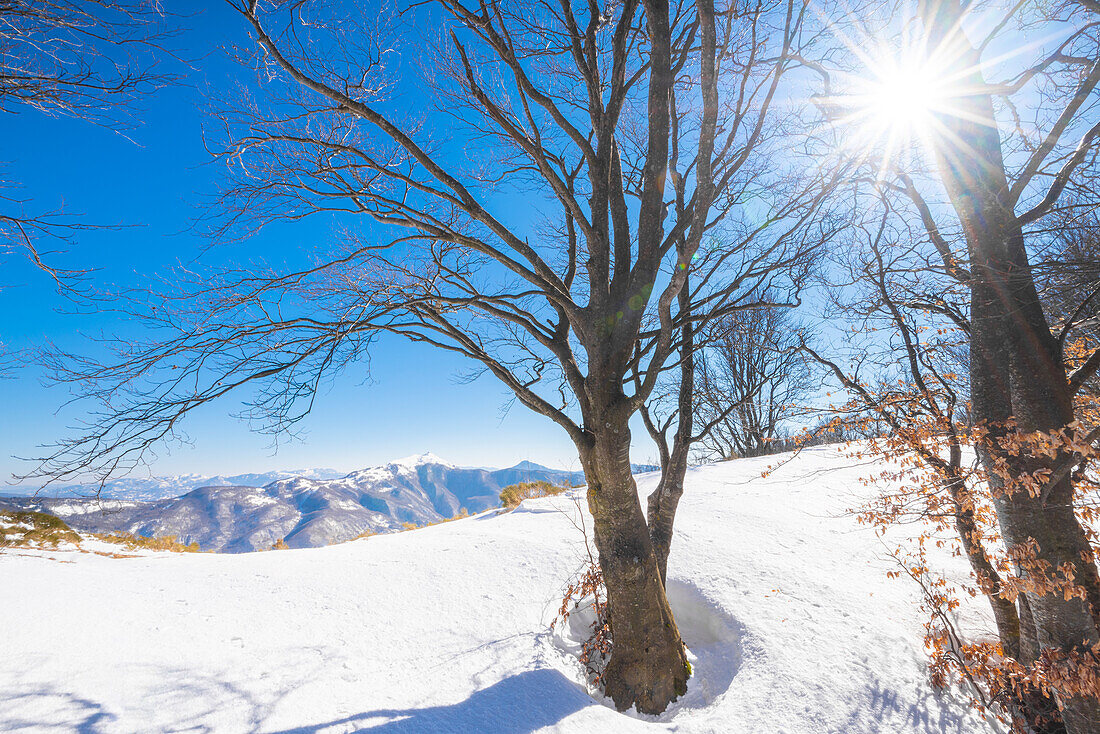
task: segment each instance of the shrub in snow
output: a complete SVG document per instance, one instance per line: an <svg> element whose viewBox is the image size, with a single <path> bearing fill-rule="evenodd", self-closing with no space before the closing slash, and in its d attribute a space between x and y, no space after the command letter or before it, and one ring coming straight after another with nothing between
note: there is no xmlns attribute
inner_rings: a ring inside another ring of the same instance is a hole
<svg viewBox="0 0 1100 734"><path fill-rule="evenodd" d="M588 636L581 642L578 657L585 670L589 683L602 692L602 676L604 667L611 654L612 644L611 622L606 600L607 596L600 567L591 554L580 574L566 586L558 613L552 625L567 625L571 615L578 614L591 619Z"/></svg>
<svg viewBox="0 0 1100 734"><path fill-rule="evenodd" d="M60 518L44 513L30 511L0 510L0 547L27 546L41 546L56 547L61 543L79 543L79 536Z"/></svg>
<svg viewBox="0 0 1100 734"><path fill-rule="evenodd" d="M546 481L538 480L539 481L523 482L508 486L500 493L500 499L505 508L513 509L526 499L559 495L565 491L567 487L552 484Z"/></svg>

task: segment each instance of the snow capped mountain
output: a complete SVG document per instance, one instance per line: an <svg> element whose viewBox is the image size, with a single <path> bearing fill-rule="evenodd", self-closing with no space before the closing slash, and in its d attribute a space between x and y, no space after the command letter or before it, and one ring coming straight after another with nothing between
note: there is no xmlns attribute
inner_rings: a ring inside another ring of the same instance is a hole
<svg viewBox="0 0 1100 734"><path fill-rule="evenodd" d="M260 486L246 482L271 475L240 475L233 477L212 477L213 482L192 489L179 496L155 497L157 491L168 491L169 482L157 487L125 485L113 486L98 498L72 496L7 499L6 504L48 512L63 518L76 530L86 532L123 532L155 537L175 536L184 543L198 542L204 551L241 552L268 549L281 540L291 547L317 547L347 540L366 533L384 533L402 529L406 524L421 525L450 518L464 510L475 513L498 507L500 490L515 482L541 480L569 486L584 480L581 473L553 470L528 461L507 469L464 469L427 452L336 477L322 476L328 470L314 470L312 474L277 477ZM181 486L201 480L192 474L174 486Z"/></svg>
<svg viewBox="0 0 1100 734"><path fill-rule="evenodd" d="M458 468L457 466L441 458L430 452L419 454L406 457L389 462L386 466L400 466L412 468L427 464L434 464L444 466L451 468Z"/></svg>
<svg viewBox="0 0 1100 734"><path fill-rule="evenodd" d="M109 481L101 488L99 484L89 483L47 487L44 491L34 486L0 486L0 497L69 498L73 499L90 498L145 502L176 498L194 490L205 487L244 487L261 488L277 481L303 478L316 481L355 478L360 480L385 479L395 471L416 471L418 467L432 465L446 468L495 473L502 479L506 476L511 477L502 487L515 482L541 478L548 472L558 478L551 481L572 484L584 483L583 473L579 471L554 470L531 461L522 461L506 470L489 467L460 467L430 452L426 452L391 461L386 464L348 473L329 468L297 469L233 475L209 475L194 473L174 476L126 477ZM656 471L659 467L651 465L631 464L635 474Z"/></svg>

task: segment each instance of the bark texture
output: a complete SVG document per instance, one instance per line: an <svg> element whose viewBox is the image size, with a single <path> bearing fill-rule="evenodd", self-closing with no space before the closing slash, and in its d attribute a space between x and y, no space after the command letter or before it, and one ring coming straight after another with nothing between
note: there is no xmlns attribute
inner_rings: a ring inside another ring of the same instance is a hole
<svg viewBox="0 0 1100 734"><path fill-rule="evenodd" d="M611 610L612 652L604 671L605 693L621 711L634 704L640 713L660 714L669 703L686 692L690 669L683 644L668 603L654 548L641 507L629 460L630 433L625 410L605 417L604 429L580 452L588 485L588 503L594 522L595 538Z"/></svg>

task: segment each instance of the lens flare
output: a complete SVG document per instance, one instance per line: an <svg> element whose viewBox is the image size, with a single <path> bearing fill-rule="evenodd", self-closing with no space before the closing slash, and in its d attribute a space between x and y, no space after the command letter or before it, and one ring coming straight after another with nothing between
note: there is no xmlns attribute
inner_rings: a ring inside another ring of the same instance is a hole
<svg viewBox="0 0 1100 734"><path fill-rule="evenodd" d="M874 124L883 128L907 130L916 134L924 131L932 121L934 113L943 105L943 95L942 86L931 72L926 69L916 68L896 69L873 82L866 93L866 103Z"/></svg>
<svg viewBox="0 0 1100 734"><path fill-rule="evenodd" d="M939 65L918 57L900 58L884 55L876 59L867 58L867 71L865 75L848 79L847 92L834 98L835 108L840 110L845 146L861 155L879 160L879 176L886 176L895 164L920 155L920 143L929 141L942 126L937 124L938 115L949 114L953 91L948 76Z"/></svg>

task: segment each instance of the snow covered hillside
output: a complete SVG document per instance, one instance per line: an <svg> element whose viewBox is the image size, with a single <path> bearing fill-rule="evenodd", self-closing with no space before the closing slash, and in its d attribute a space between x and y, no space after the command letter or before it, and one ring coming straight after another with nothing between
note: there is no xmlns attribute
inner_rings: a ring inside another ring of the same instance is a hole
<svg viewBox="0 0 1100 734"><path fill-rule="evenodd" d="M150 537L175 537L185 544L198 543L204 551L241 552L268 550L279 540L293 548L317 547L344 541L366 534L399 531L405 523L421 525L453 517L462 510L479 512L500 506L500 491L515 482L540 480L569 486L583 481L583 473L546 468L528 461L506 469L461 468L427 452L329 479L312 479L300 476L274 481L264 486L213 485L199 487L179 497L148 502L87 497L0 498L0 505L49 513L64 519L73 529L87 533L126 533Z"/></svg>
<svg viewBox="0 0 1100 734"><path fill-rule="evenodd" d="M713 732L772 733L987 732L989 725L928 685L913 584L884 576L891 565L874 533L843 513L868 491L857 482L872 470L824 447L805 451L764 480L759 472L783 457L735 461L690 471L669 566L669 596L695 667L688 694L657 719L619 713L587 693L573 650L584 629L549 631L566 581L580 566L584 546L569 517L577 512L570 496L525 501L514 513L491 512L456 522L322 548L235 555L158 553L118 559L90 553L11 550L0 554L0 579L8 600L0 608L0 731L154 732L179 731L315 733L324 732ZM641 493L652 489L656 476L639 477Z"/></svg>

